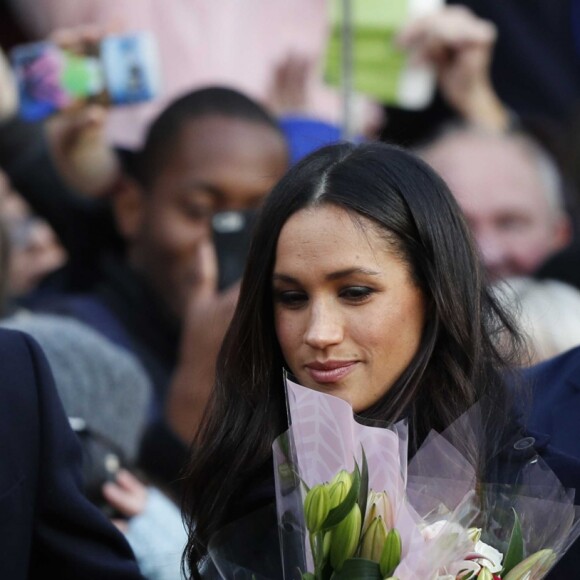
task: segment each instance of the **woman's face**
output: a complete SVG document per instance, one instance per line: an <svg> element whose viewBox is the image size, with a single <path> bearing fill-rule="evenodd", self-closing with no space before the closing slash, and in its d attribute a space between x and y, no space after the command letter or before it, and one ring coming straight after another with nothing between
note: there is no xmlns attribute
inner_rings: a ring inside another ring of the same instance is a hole
<svg viewBox="0 0 580 580"><path fill-rule="evenodd" d="M300 383L310 388L337 396L349 402L357 413L364 411L383 397L410 363L420 344L425 318L425 306L422 291L414 284L407 266L390 247L373 222L359 215L354 221L351 214L336 206L323 205L298 211L284 225L278 241L273 279L273 287L276 333L285 361Z"/></svg>

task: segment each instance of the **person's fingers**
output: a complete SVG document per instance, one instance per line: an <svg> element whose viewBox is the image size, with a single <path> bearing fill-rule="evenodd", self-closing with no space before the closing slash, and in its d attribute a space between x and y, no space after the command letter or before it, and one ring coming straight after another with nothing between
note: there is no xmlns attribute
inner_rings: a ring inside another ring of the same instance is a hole
<svg viewBox="0 0 580 580"><path fill-rule="evenodd" d="M217 293L218 270L216 251L211 239L207 236L202 238L198 244L196 255L196 282L192 290L191 301L195 303L205 303L213 297Z"/></svg>
<svg viewBox="0 0 580 580"><path fill-rule="evenodd" d="M89 104L84 106L78 111L73 125L76 130L80 132L87 129L95 130L96 129L104 129L107 118L108 111L103 105L97 104Z"/></svg>
<svg viewBox="0 0 580 580"><path fill-rule="evenodd" d="M439 29L425 31L422 36L417 36L413 44L409 44L406 48L410 53L413 64L430 63L437 66L447 64L455 55L474 50L490 53L496 38L496 31L494 26L486 23L477 24L451 30Z"/></svg>
<svg viewBox="0 0 580 580"><path fill-rule="evenodd" d="M102 487L102 494L109 504L123 514L130 517L134 515L132 503L126 491L117 484L113 482L106 482Z"/></svg>
<svg viewBox="0 0 580 580"><path fill-rule="evenodd" d="M99 43L107 33L107 28L89 24L75 27L60 28L55 30L49 35L48 40L62 49L79 54L83 54L94 51Z"/></svg>
<svg viewBox="0 0 580 580"><path fill-rule="evenodd" d="M396 42L400 47L408 49L418 49L428 54L432 52L438 52L440 44L452 48L466 44L488 44L494 42L497 34L496 27L489 21L479 18L463 7L450 6L437 13L416 19L408 24L396 37Z"/></svg>
<svg viewBox="0 0 580 580"><path fill-rule="evenodd" d="M78 105L62 111L47 120L46 127L50 142L55 149L64 154L89 140L93 143L99 140L105 145L104 133L108 114L108 110L104 105L80 103Z"/></svg>
<svg viewBox="0 0 580 580"><path fill-rule="evenodd" d="M148 491L146 485L143 483L126 469L121 469L117 472L115 482L108 482L103 485L103 495L111 505L125 515L131 517L140 513L144 510L147 500Z"/></svg>
<svg viewBox="0 0 580 580"><path fill-rule="evenodd" d="M127 517L132 517L141 513L145 508L147 496L145 489L145 495L140 491L136 493L121 487L117 482L108 482L103 485L102 490L103 495L110 505Z"/></svg>
<svg viewBox="0 0 580 580"><path fill-rule="evenodd" d="M126 469L120 469L116 475L116 483L124 489L131 493L141 493L146 494L146 486L136 477L132 473Z"/></svg>

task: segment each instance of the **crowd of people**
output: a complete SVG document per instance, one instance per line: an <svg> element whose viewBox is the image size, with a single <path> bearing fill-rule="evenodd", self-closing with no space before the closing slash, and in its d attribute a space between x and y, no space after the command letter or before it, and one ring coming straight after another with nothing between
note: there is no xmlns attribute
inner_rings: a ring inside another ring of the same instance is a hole
<svg viewBox="0 0 580 580"><path fill-rule="evenodd" d="M356 138L344 141L341 90L324 84L324 51L329 35L328 1L170 2L82 2L12 0L0 3L1 13L27 43L42 39L80 55L109 35L137 29L151 30L159 44L165 88L160 98L144 104L115 106L90 99L34 122L22 119L9 41L0 37L0 329L3 456L0 484L1 525L7 548L0 551L0 577L33 578L53 572L58 578L221 578L207 555L212 537L231 522L275 503L271 444L288 427L282 377L287 371L304 386L344 398L364 420L409 421L411 455L433 430L442 431L478 402L487 446L473 451L480 481L508 481L529 458L527 440L568 489L580 489L580 434L575 413L580 382L580 197L575 130L580 101L580 22L571 2L517 5L499 14L490 0L455 1L403 26L394 40L401 51L434 70L438 90L428 110L410 112L357 93L353 110ZM271 509L267 538L248 535L247 558L255 561L256 578L281 578L281 562L263 555L277 552L276 513ZM548 578L574 577L580 563L580 546L574 544ZM239 237L223 248L219 228L237 223ZM228 259L243 276L223 286L220 281ZM527 60L542 52L534 66Z"/></svg>

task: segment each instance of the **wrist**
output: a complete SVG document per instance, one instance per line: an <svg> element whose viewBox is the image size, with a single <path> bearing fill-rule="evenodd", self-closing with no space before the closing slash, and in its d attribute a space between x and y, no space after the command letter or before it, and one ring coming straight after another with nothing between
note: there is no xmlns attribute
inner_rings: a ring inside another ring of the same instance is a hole
<svg viewBox="0 0 580 580"><path fill-rule="evenodd" d="M510 124L510 115L508 109L499 98L490 85L484 85L478 87L472 91L469 97L465 102L462 107L458 107L458 111L463 118L465 122L489 131L500 132L508 131Z"/></svg>

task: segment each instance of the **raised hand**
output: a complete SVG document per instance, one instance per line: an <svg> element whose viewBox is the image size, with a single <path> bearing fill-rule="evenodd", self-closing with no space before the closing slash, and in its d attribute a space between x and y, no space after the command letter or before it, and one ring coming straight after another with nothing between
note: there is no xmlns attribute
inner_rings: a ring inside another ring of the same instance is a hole
<svg viewBox="0 0 580 580"><path fill-rule="evenodd" d="M69 186L88 196L98 196L109 192L119 177L120 167L118 157L106 139L105 131L108 111L103 104L80 102L74 106L50 118L46 123L47 136L53 157L57 167ZM75 53L86 54L93 50L106 33L113 30L102 30L92 26L74 28L60 29L52 34L49 39L62 49Z"/></svg>
<svg viewBox="0 0 580 580"><path fill-rule="evenodd" d="M198 271L198 280L191 293L181 344L180 359L169 391L166 413L167 421L175 433L188 444L196 433L204 413L214 383L216 361L220 347L235 310L239 293L239 282L222 293L217 293L217 280L218 274L215 250L209 239L204 239L199 244L197 257Z"/></svg>
<svg viewBox="0 0 580 580"><path fill-rule="evenodd" d="M509 114L499 99L491 82L490 70L493 48L498 34L494 24L478 17L468 9L462 6L446 6L437 12L410 22L401 32L397 40L400 46L410 51L414 59L434 65L437 71L439 89L446 100L466 121L493 130L504 130L509 122Z"/></svg>

